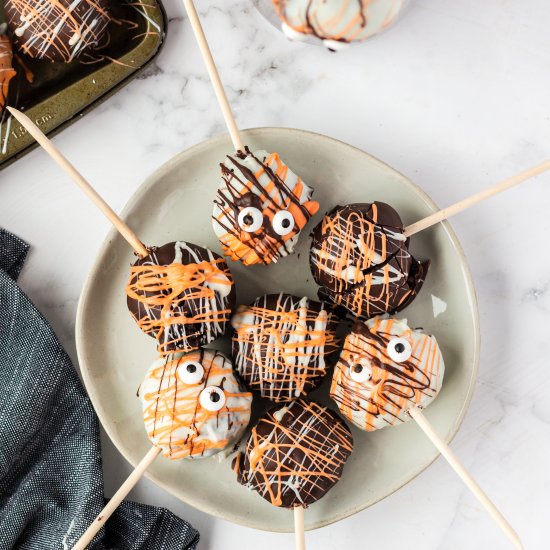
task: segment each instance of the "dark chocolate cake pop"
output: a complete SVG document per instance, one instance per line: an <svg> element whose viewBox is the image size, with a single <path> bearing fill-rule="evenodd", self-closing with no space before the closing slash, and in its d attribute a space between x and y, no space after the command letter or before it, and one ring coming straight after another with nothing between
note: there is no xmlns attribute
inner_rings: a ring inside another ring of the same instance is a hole
<svg viewBox="0 0 550 550"><path fill-rule="evenodd" d="M69 62L79 58L83 54L100 46L107 33L107 26L111 20L108 0L6 0L5 5L6 18L15 43L21 51L34 58L56 62Z"/></svg>
<svg viewBox="0 0 550 550"><path fill-rule="evenodd" d="M15 75L16 77L16 72L13 68L13 58L12 43L8 36L5 35L5 24L1 24L0 27L0 114L5 107L8 95L10 82Z"/></svg>
<svg viewBox="0 0 550 550"><path fill-rule="evenodd" d="M233 355L235 367L248 388L259 392L262 396L279 403L303 397L318 386L325 376L327 369L326 358L337 349L336 326L336 316L321 303L305 297L299 298L282 292L259 297L249 306L239 306L231 321L235 333L233 337Z"/></svg>
<svg viewBox="0 0 550 550"><path fill-rule="evenodd" d="M216 339L224 333L235 303L235 293L233 279L225 260L208 249L189 243L179 241L166 244L157 248L150 248L150 255L136 261L131 268L130 279L126 289L128 306L132 315L143 332L157 339L159 351L163 356L173 351L192 351Z"/></svg>
<svg viewBox="0 0 550 550"><path fill-rule="evenodd" d="M237 455L233 462L233 468L239 482L246 487L256 491L273 505L287 508L306 507L323 497L340 479L346 462L353 449L353 437L348 427L334 412L316 403L300 399L285 405L281 405L267 412L253 429L246 445L245 451Z"/></svg>
<svg viewBox="0 0 550 550"><path fill-rule="evenodd" d="M413 301L423 284L430 261L421 262L414 259L408 249L409 240L403 235L404 228L398 213L386 203L374 202L338 206L328 213L312 232L312 242L310 252L310 265L315 281L321 286L318 297L343 307L356 317L365 319L384 313L400 311Z"/></svg>
<svg viewBox="0 0 550 550"><path fill-rule="evenodd" d="M310 300L306 297L301 298L283 293L259 297L249 306L239 306L231 322L235 332L233 339L233 354L236 369L249 389L257 391L264 397L277 402L286 402L306 395L321 383L326 373L327 367L326 360L329 355L337 350L336 321L335 315L320 302Z"/></svg>

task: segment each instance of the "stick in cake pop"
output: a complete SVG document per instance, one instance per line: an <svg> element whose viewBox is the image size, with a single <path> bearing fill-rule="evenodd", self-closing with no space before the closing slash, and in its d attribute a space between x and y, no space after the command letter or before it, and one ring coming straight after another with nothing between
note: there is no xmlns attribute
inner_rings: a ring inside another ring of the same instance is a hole
<svg viewBox="0 0 550 550"><path fill-rule="evenodd" d="M378 317L365 322L355 322L352 331L346 338L341 355L335 367L330 392L341 413L354 424L367 432L406 422L412 417L441 452L456 472L491 515L517 548L522 548L520 539L505 518L485 494L477 483L461 464L448 445L439 438L421 411L432 402L441 389L444 372L444 361L435 337L409 327L406 320L391 318L387 319Z"/></svg>
<svg viewBox="0 0 550 550"><path fill-rule="evenodd" d="M403 7L405 2L401 0L353 0L272 0L277 14L282 21L282 30L290 38L299 40L308 35L318 37L328 49L335 50L340 50L348 46L352 42L365 40L391 25Z"/></svg>
<svg viewBox="0 0 550 550"><path fill-rule="evenodd" d="M313 189L308 186L283 162L278 154L261 150L252 152L244 145L198 16L192 0L182 0L186 10L230 134L236 154L228 157L221 166L222 182L215 198L212 218L214 230L220 241L226 256L245 265L268 264L292 253L302 230L308 221L319 209L319 204L311 200Z"/></svg>
<svg viewBox="0 0 550 550"><path fill-rule="evenodd" d="M171 460L184 459L197 459L209 457L226 449L239 440L250 420L252 394L244 391L233 373L231 359L216 350L201 350L185 354L176 354L168 358L160 358L151 365L139 390L146 432L153 446L79 540L72 550L83 550L90 542L144 473L147 468L160 453Z"/></svg>
<svg viewBox="0 0 550 550"><path fill-rule="evenodd" d="M239 306L231 321L235 332L233 336L233 357L236 370L248 388L275 402L287 402L306 395L320 385L327 372L327 358L339 348L336 333L337 322L333 313L325 308L322 303L310 300L306 297L300 298L282 292L257 298L250 306Z"/></svg>
<svg viewBox="0 0 550 550"><path fill-rule="evenodd" d="M139 257L132 267L126 291L130 312L142 330L157 340L159 354L164 355L175 350L190 351L212 341L225 332L235 300L233 279L224 259L209 250L190 243L180 242L169 243L163 246L147 248L128 225L118 216L83 177L56 148L53 144L27 116L9 106L8 109L50 155L69 175L109 220L133 248Z"/></svg>
<svg viewBox="0 0 550 550"><path fill-rule="evenodd" d="M68 63L81 57L84 53L97 48L107 34L107 27L111 19L109 12L109 4L107 0L5 0L5 12L10 30L19 49L31 57L43 60Z"/></svg>
<svg viewBox="0 0 550 550"><path fill-rule="evenodd" d="M282 404L267 412L257 423L247 441L244 452L239 453L232 463L239 483L256 492L273 505L295 510L295 529L297 537L297 548L304 548L303 510L324 496L340 479L346 462L353 449L353 437L348 427L334 412L314 402L299 399L286 404Z"/></svg>
<svg viewBox="0 0 550 550"><path fill-rule="evenodd" d="M545 171L550 169L550 160L507 179L490 188L431 215L405 228L398 214L391 206L380 202L351 204L346 206L338 206L324 216L323 220L313 229L310 253L310 267L315 280L320 286L319 297L345 309L360 320L384 313L394 313L403 309L413 301L423 284L429 265L429 261L419 262L412 257L408 249L409 237L458 213Z"/></svg>

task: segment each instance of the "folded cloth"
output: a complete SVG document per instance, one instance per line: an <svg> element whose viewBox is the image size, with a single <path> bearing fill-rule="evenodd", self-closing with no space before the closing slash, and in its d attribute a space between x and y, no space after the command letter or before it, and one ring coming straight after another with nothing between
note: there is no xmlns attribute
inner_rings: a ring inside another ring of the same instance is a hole
<svg viewBox="0 0 550 550"><path fill-rule="evenodd" d="M68 357L45 319L18 286L16 280L25 260L29 245L0 228L0 549L70 549L104 506L99 427L92 405ZM164 509L125 501L117 510L90 545L89 549L154 550L196 549L199 533L187 523Z"/></svg>

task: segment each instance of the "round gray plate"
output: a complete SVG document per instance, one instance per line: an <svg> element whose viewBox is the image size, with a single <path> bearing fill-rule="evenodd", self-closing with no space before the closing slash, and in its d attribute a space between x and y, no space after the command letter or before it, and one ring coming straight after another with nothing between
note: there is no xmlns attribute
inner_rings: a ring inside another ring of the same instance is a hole
<svg viewBox="0 0 550 550"><path fill-rule="evenodd" d="M424 193L401 174L362 151L333 139L300 130L265 128L245 131L245 141L251 148L275 151L315 190L314 198L321 203L321 210L305 230L295 254L271 266L244 267L229 261L236 282L238 303L249 303L258 295L282 290L315 298L317 290L308 267L308 232L333 205L377 200L391 203L400 213L405 223L411 223L437 209ZM134 255L127 243L113 229L103 246L82 292L77 318L76 337L83 379L104 428L122 454L135 465L151 447L143 426L141 408L135 393L150 363L155 359L155 341L140 332L126 309L124 289ZM411 250L419 258L432 258L432 265L426 282L416 301L400 316L407 317L412 325L436 334L445 358L446 372L442 392L425 412L443 438L450 440L458 429L472 394L478 365L479 337L477 305L470 274L460 245L448 224L441 224L412 237ZM219 164L232 149L227 136L217 137L198 145L172 159L149 178L128 203L123 216L147 245L160 245L173 240L186 240L221 251L210 224L212 200L219 181ZM416 425L410 423L368 434L354 429L355 449L338 484L326 496L306 511L306 528L311 529L335 522L371 505L408 483L438 456L435 449ZM159 457L146 474L157 484L196 508L231 521L267 531L293 531L293 516L288 510L277 509L236 482L231 467L231 457L173 461Z"/></svg>

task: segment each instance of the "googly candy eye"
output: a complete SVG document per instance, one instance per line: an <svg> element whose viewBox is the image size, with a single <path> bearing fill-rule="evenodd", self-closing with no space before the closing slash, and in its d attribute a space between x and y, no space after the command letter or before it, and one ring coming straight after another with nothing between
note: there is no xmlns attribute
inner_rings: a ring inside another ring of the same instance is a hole
<svg viewBox="0 0 550 550"><path fill-rule="evenodd" d="M295 221L292 215L289 211L285 210L279 210L274 216L272 221L272 225L273 229L278 235L283 236L287 235L294 229Z"/></svg>
<svg viewBox="0 0 550 550"><path fill-rule="evenodd" d="M400 363L405 361L409 359L412 353L411 343L406 338L394 338L389 341L387 348L387 351L390 358L394 361Z"/></svg>
<svg viewBox="0 0 550 550"><path fill-rule="evenodd" d="M261 211L257 208L253 207L245 207L239 212L238 219L238 223L242 230L251 233L256 231L262 227L263 223L263 215Z"/></svg>
<svg viewBox="0 0 550 550"><path fill-rule="evenodd" d="M349 369L349 375L351 379L357 382L366 382L372 378L372 371L369 365L364 362L358 362L351 365Z"/></svg>
<svg viewBox="0 0 550 550"><path fill-rule="evenodd" d="M225 393L219 387L215 386L209 386L202 391L199 398L199 402L204 409L211 411L219 411L225 405L226 399Z"/></svg>
<svg viewBox="0 0 550 550"><path fill-rule="evenodd" d="M185 361L178 369L178 375L182 382L186 384L191 385L197 384L203 379L204 373L204 368L199 362L195 361Z"/></svg>

